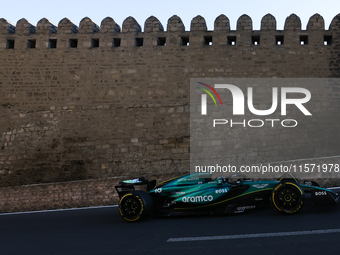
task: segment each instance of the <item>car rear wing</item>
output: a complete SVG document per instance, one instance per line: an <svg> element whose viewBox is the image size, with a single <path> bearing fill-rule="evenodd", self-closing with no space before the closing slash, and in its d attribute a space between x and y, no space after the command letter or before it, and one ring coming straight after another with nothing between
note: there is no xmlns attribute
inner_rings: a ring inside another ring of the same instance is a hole
<svg viewBox="0 0 340 255"><path fill-rule="evenodd" d="M129 180L125 180L120 182L119 185L115 186L115 188L120 198L127 193L136 190L143 190L147 192L153 189L156 185L156 180L149 181L143 177L139 178Z"/></svg>

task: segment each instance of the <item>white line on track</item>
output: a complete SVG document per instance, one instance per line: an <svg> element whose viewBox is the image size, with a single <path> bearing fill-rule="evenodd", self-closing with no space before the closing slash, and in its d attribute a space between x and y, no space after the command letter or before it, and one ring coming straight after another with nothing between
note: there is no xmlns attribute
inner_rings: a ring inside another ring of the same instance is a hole
<svg viewBox="0 0 340 255"><path fill-rule="evenodd" d="M33 211L22 212L4 213L0 213L0 216L13 215L22 214L26 214L43 213L56 212L69 211L80 210L95 209L108 208L112 207L116 207L119 205L108 205L110 206L105 206L87 207L75 208L59 209L51 210Z"/></svg>
<svg viewBox="0 0 340 255"><path fill-rule="evenodd" d="M256 238L271 237L292 236L304 235L325 234L336 233L340 233L340 229L328 229L324 230L319 230L303 231L285 232L267 233L251 234L231 235L217 236L195 237L173 238L168 239L167 242L176 242L195 241L207 241L216 240L237 239L243 239Z"/></svg>

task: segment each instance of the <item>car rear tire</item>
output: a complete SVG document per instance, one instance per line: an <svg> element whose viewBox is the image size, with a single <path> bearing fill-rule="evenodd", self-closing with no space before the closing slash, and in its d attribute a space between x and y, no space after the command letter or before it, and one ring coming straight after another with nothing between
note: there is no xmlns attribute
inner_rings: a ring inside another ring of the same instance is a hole
<svg viewBox="0 0 340 255"><path fill-rule="evenodd" d="M297 183L293 181L282 181L273 189L272 196L272 200L275 207L278 211L289 214L295 213L299 211L302 207L304 198L304 192L300 185Z"/></svg>
<svg viewBox="0 0 340 255"><path fill-rule="evenodd" d="M138 191L133 191L126 194L120 199L119 206L119 211L122 217L127 221L137 221L144 218L149 215L151 211L153 206L153 202L152 199L149 194L143 191L137 190Z"/></svg>

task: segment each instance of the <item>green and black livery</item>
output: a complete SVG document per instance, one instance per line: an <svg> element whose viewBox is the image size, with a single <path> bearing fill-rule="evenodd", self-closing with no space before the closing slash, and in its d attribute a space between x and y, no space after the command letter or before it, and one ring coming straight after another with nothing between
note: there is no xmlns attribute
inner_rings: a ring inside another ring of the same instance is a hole
<svg viewBox="0 0 340 255"><path fill-rule="evenodd" d="M241 213L246 211L265 207L273 204L276 209L284 213L290 214L298 212L304 204L305 197L305 193L309 193L313 203L327 205L339 203L339 194L329 189L321 188L317 183L310 181L302 184L293 177L276 180L266 180L254 181L243 175L232 176L232 179L223 177L213 179L206 175L192 174L165 181L156 186L156 180L149 181L144 178L122 181L116 188L120 198L119 209L121 216L128 221L136 221L150 214L167 216L174 215L217 214ZM144 192L139 188L144 187Z"/></svg>

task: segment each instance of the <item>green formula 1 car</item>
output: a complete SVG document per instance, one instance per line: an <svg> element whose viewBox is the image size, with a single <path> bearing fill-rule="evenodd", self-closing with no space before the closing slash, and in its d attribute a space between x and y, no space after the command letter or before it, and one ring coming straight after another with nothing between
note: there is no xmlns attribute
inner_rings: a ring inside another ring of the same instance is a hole
<svg viewBox="0 0 340 255"><path fill-rule="evenodd" d="M272 203L277 210L289 214L298 212L304 204L305 193L309 193L313 203L318 204L329 205L338 203L340 195L332 190L319 187L317 183L313 181L306 182L302 184L292 177L288 178L283 178L277 181L271 180L253 181L245 176L241 175L232 176L233 180L223 177L219 177L215 179L197 174L191 174L166 181L161 183L156 186L156 180L149 181L144 178L122 181L115 187L120 197L119 208L120 213L123 218L128 221L136 221L150 214L157 215L196 214L218 214L241 213L245 211L268 206ZM134 189L143 185L145 187L145 191Z"/></svg>

